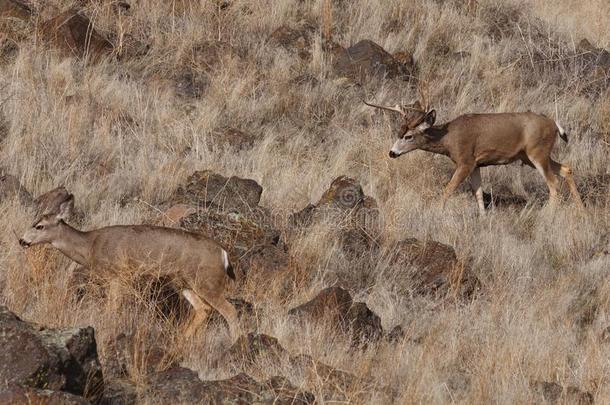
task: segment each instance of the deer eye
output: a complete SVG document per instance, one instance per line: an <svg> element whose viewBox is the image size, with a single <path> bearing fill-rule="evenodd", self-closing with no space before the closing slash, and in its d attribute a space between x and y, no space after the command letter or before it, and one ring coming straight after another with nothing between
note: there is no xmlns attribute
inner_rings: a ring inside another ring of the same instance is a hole
<svg viewBox="0 0 610 405"><path fill-rule="evenodd" d="M402 138L405 140L409 140L413 138L414 137L410 135L406 135Z"/></svg>
<svg viewBox="0 0 610 405"><path fill-rule="evenodd" d="M39 224L35 226L35 229L38 230L42 230L44 229L44 225Z"/></svg>

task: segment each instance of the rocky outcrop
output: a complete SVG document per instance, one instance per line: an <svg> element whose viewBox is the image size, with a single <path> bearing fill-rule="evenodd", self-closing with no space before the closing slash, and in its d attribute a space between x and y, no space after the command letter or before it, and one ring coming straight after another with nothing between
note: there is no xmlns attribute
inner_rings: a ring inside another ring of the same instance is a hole
<svg viewBox="0 0 610 405"><path fill-rule="evenodd" d="M474 274L470 265L457 258L455 251L452 247L432 240L423 241L413 238L409 238L392 245L388 252L390 265L402 267L407 266L415 267L416 271L400 271L401 277L397 278L397 287L413 291L419 294L437 296L455 295L461 297L469 297L479 288L479 282Z"/></svg>
<svg viewBox="0 0 610 405"><path fill-rule="evenodd" d="M296 27L291 27L287 25L283 25L276 29L271 35L268 41L273 45L278 46L297 54L301 59L306 60L311 59L311 47L316 29L314 25L302 20Z"/></svg>
<svg viewBox="0 0 610 405"><path fill-rule="evenodd" d="M589 405L594 403L594 398L592 394L588 392L585 392L576 387L570 386L565 387L557 383L542 381L534 381L531 385L533 391L537 394L547 403L551 404L566 403L578 405Z"/></svg>
<svg viewBox="0 0 610 405"><path fill-rule="evenodd" d="M352 298L348 291L340 287L330 287L321 291L316 297L305 303L289 310L289 314L298 320L303 321L303 320L316 322L330 322L337 325L338 329L350 334L354 344L359 345L378 341L382 335L383 331L380 318L363 303L358 302L354 303Z"/></svg>
<svg viewBox="0 0 610 405"><path fill-rule="evenodd" d="M93 60L99 60L105 56L110 55L113 51L113 45L105 38L96 31L91 21L85 16L80 14L75 10L69 10L58 15L42 24L40 36L42 40L58 49L64 54L83 58L87 57Z"/></svg>
<svg viewBox="0 0 610 405"><path fill-rule="evenodd" d="M23 321L4 307L0 307L0 376L0 390L4 391L14 386L22 386L25 391L12 391L16 398L27 396L30 388L42 390L61 391L94 400L99 399L103 391L103 383L102 370L97 355L96 343L93 328L49 329ZM32 390L33 395L41 396L50 395L61 396L61 394L51 394Z"/></svg>
<svg viewBox="0 0 610 405"><path fill-rule="evenodd" d="M358 83L365 81L367 77L373 76L390 79L403 77L406 78L413 73L408 70L408 66L398 61L389 53L380 46L372 41L368 40L363 40L348 48L337 52L336 53L333 64L333 70L336 75L340 77L346 77Z"/></svg>
<svg viewBox="0 0 610 405"><path fill-rule="evenodd" d="M146 400L153 404L185 403L234 404L310 404L315 401L315 397L310 393L301 390L293 386L289 381L282 377L274 377L261 383L242 373L228 379L215 381L201 381L194 371L183 368L173 368L154 375L147 384Z"/></svg>

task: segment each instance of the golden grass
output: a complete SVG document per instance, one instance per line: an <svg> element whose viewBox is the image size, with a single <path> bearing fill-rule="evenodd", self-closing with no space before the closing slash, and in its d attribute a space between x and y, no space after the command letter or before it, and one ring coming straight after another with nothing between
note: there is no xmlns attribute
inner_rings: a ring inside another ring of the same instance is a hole
<svg viewBox="0 0 610 405"><path fill-rule="evenodd" d="M34 40L21 44L19 53L0 67L0 85L6 98L0 110L9 127L0 149L1 164L35 195L61 184L75 194L77 206L86 213L85 229L112 224L153 222L155 210L193 170L205 169L257 180L264 188L261 205L280 212L293 212L318 198L336 176L347 175L360 180L366 194L375 197L386 220L382 239L389 242L409 237L431 238L454 246L459 256L470 256L485 293L471 302L457 305L397 294L382 264L369 268L372 288L352 292L356 300L366 302L381 318L385 329L401 323L408 338L396 345L384 344L354 353L348 341L326 324L295 330L287 320L286 309L306 301L337 275L364 268L361 263L347 262L333 248L333 227L318 226L289 240L290 252L302 268L314 274L312 284L291 291L287 302L271 291L265 300L255 284L243 296L257 299L257 331L275 336L290 353L308 353L328 364L388 386L397 393L395 403L538 403L529 382L537 380L553 381L591 392L598 403L610 402L610 346L599 341L600 332L610 324L609 256L590 256L610 225L608 184L595 204L589 204L583 216L568 202L553 210L543 205L548 195L542 178L533 170L515 165L482 170L485 191L503 188L532 202L522 212L497 209L480 218L468 188L462 186L443 211L437 201L453 167L448 159L417 151L395 162L386 158L396 122L361 105L362 94L379 102L409 101L417 95L405 82L371 80L359 88L334 79L319 36L314 42L311 60L305 61L268 43L269 35L282 24L295 25L303 18L322 26L323 33L345 47L362 39L372 39L389 51L412 51L441 122L466 112L530 110L558 118L570 133L570 144L557 144L554 157L572 166L579 186L609 173L610 96L588 97L581 90L581 77L531 73L529 55L537 47L573 46L585 37L598 46L610 47L607 1L482 0L461 8L462 1L339 0L332 2L290 0L234 1L225 9L217 2L151 0L134 4L129 14L116 17L109 2L90 2L86 11L101 32L118 38L125 47L134 39L151 45L148 56L88 64L47 51ZM0 234L1 301L27 319L50 325L93 325L100 343L121 332L138 333L140 353L159 328L174 343L172 326L159 321L144 300L134 299L131 283L120 284L108 296L77 301L66 292L72 268L68 260L45 250L23 253L14 240L32 220L30 212L15 201L1 201L6 232ZM225 41L237 51L212 68L207 88L200 99L185 99L174 94L172 79L195 44L213 40ZM170 352L190 353L183 363L207 378L228 377L229 369L211 367L228 342L224 326L211 325L207 334L181 346L170 343ZM218 129L230 126L255 134L257 141L250 151L235 152L223 145ZM516 9L519 27L509 17L504 38L492 39L491 32ZM319 81L319 85L295 85L289 80L306 72ZM143 366L139 362L130 369L130 379L143 385ZM260 364L260 377L289 371ZM533 37L539 27L548 35L544 44ZM57 10L67 9L73 1L52 1ZM323 392L323 381L305 387L315 393ZM463 62L451 58L452 52L471 53ZM580 315L593 305L593 317L583 323ZM365 401L359 393L349 393L355 402ZM374 391L368 401L383 402ZM299 387L298 375L287 375Z"/></svg>

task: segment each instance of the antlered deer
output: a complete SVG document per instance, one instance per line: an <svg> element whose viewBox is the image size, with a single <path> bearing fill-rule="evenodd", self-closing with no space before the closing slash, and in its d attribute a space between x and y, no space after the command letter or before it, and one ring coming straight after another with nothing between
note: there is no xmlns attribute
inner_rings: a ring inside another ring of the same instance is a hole
<svg viewBox="0 0 610 405"><path fill-rule="evenodd" d="M216 242L202 235L177 229L143 225L109 226L86 232L79 231L64 222L73 209L74 197L70 194L57 211L44 215L33 224L19 241L21 246L28 247L32 245L48 243L76 262L96 272L102 272L109 275L126 265L144 269L150 265L159 270L159 276L168 276L181 291L183 295L194 308L195 314L186 331L186 337L191 336L204 321L212 308L218 311L227 321L232 338L236 338L237 328L237 314L235 308L224 297L225 286L228 278L236 279L227 252Z"/></svg>
<svg viewBox="0 0 610 405"><path fill-rule="evenodd" d="M581 208L582 204L570 167L557 162L550 158L557 134L567 143L568 138L562 127L556 122L544 116L529 112L517 113L466 114L442 125L435 125L436 115L435 111L417 101L411 105L388 107L363 102L367 105L399 113L404 120L396 141L389 152L390 158L396 158L414 150L423 150L447 156L456 164L456 169L450 181L445 187L442 200L443 204L463 180L470 175L470 183L481 213L485 210L481 185L480 167L495 165L503 165L518 161L535 168L542 174L548 186L550 201L554 202L557 197L557 174L567 181L572 196Z"/></svg>

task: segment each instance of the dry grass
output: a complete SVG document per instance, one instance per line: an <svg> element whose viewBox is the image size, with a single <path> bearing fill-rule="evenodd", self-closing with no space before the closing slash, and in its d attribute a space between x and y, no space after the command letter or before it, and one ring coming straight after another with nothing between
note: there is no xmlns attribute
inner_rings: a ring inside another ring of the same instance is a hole
<svg viewBox="0 0 610 405"><path fill-rule="evenodd" d="M412 99L417 94L404 82L371 80L359 88L333 79L319 30L307 62L268 42L269 34L282 24L295 25L303 18L317 23L329 37L331 13L324 0L235 0L225 9L216 1L203 2L151 0L135 4L130 14L116 17L109 2L89 2L86 11L101 31L125 45L136 39L152 46L147 56L87 65L45 50L35 41L23 43L19 52L0 67L1 111L8 127L0 152L5 171L16 175L34 195L63 183L76 196L77 206L87 215L83 227L150 222L157 214L149 205L133 201L136 197L153 206L164 201L185 177L198 168L255 179L265 188L261 205L283 212L295 211L318 198L336 176L347 175L360 180L366 194L376 197L385 219L384 241L426 236L454 246L459 255L471 256L485 293L470 303L457 305L397 294L383 264L368 268L335 255L332 227L318 227L289 241L292 256L315 275L313 284L292 292L287 303L272 291L265 300L259 291L245 292L260 310L257 329L276 337L292 353L307 353L324 362L388 386L396 392L396 403L529 403L539 401L529 383L534 380L554 381L593 393L597 403L610 403L610 347L599 340L602 329L610 324L609 256L591 258L591 252L610 228L609 184L603 184L595 203L589 200L586 214L578 214L568 202L555 210L542 205L548 194L542 178L531 169L514 166L483 169L483 184L487 191L501 187L532 202L521 212L499 209L479 218L474 199L464 186L441 211L436 201L453 168L450 160L418 151L394 162L386 158L395 123L358 102L363 93L380 102ZM609 13L607 1L482 0L478 2L442 1L357 0L332 2L332 38L343 46L368 38L390 51L412 51L441 122L465 112L530 110L558 117L571 134L570 143L556 146L555 157L573 167L579 187L609 174L610 94L586 95L578 71L545 69L532 65L532 53L538 50L562 57L583 38L610 49ZM226 329L212 325L204 337L177 348L170 324L159 321L145 300L134 299L129 282L102 296L78 302L67 291L72 266L66 258L41 250L24 254L15 242L14 231L20 234L33 215L15 200L0 202L5 223L0 258L1 301L25 318L49 325L93 325L100 343L120 332L138 332L143 350L160 328L172 350L190 353L184 363L206 378L228 377L231 370L211 367L226 345ZM358 353L327 324L296 331L287 320L286 309L309 299L336 276L356 270L375 282L370 288L352 292L358 301L365 301L381 318L385 329L401 323L409 338L397 345L383 344ZM177 96L172 89L172 78L189 63L192 47L205 40L221 40L236 50L208 73L208 87L199 100ZM236 152L223 145L218 129L229 126L252 133L257 139L252 150ZM306 73L320 81L318 85L291 83L290 79ZM258 374L265 377L287 371L261 365ZM134 364L129 378L141 384L143 367ZM351 393L355 401L384 402L372 392L370 398ZM471 53L463 62L451 58L452 52ZM74 2L57 0L51 2L62 11ZM590 320L581 316L592 304L595 309ZM321 393L324 382L306 388ZM299 376L287 375L297 387Z"/></svg>

